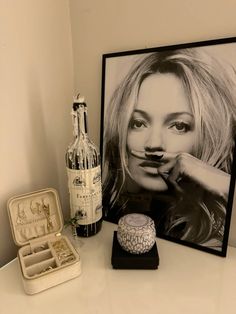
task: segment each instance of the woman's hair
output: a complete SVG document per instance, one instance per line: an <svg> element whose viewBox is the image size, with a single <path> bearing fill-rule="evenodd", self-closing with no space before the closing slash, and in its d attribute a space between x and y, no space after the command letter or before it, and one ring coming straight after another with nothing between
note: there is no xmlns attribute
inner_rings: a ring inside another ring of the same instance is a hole
<svg viewBox="0 0 236 314"><path fill-rule="evenodd" d="M208 55L203 47L150 53L140 57L113 93L105 114L103 156L103 185L105 198L109 200L105 206L105 214L115 205L121 194L129 172L127 165L127 149L126 144L128 128L131 116L136 105L140 87L144 79L150 75L158 73L170 73L175 75L181 80L193 114L197 134L194 149L194 156L208 164L229 173L232 165L235 130L236 108L236 101L235 72L233 68ZM188 210L185 215L186 229L182 238L191 241L204 243L212 236L208 231L212 229L212 221L224 221L226 207L217 202L217 209L210 210L207 205L202 202L200 211ZM170 232L176 224L183 222L183 218L177 218L167 228ZM181 210L181 206L176 205L175 210L171 207L169 214L175 212L175 216L182 216L176 212ZM191 219L190 212L194 212Z"/></svg>

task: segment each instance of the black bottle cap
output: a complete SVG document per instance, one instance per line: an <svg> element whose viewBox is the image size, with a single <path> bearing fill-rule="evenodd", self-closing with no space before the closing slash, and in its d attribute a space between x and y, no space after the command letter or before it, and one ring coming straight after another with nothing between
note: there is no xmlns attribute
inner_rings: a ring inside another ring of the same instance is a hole
<svg viewBox="0 0 236 314"><path fill-rule="evenodd" d="M77 95L74 99L73 105L73 109L75 112L78 108L78 106L82 104L84 107L88 107L87 106L85 102L85 98L83 96Z"/></svg>

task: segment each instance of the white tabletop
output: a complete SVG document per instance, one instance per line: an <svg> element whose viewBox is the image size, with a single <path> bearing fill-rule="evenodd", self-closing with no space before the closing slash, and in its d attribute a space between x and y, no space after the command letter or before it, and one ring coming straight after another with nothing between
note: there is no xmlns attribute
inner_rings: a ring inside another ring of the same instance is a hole
<svg viewBox="0 0 236 314"><path fill-rule="evenodd" d="M82 273L79 277L34 295L30 296L25 294L21 280L20 270L17 259L0 269L0 314L7 314L29 314L73 313L84 314L157 314L236 314L235 284L236 280L236 248L229 247L226 259L214 255L180 245L161 239L156 239L160 258L160 264L157 270L116 270L111 267L111 256L113 232L118 226L104 221L102 230L96 236L89 238L80 238L75 242L71 242L78 247L82 262ZM70 228L65 232L70 235Z"/></svg>

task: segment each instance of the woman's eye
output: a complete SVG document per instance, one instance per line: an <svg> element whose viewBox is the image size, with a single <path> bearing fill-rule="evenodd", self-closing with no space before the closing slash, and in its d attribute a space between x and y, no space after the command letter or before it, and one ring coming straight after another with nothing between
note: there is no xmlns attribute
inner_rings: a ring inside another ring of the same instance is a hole
<svg viewBox="0 0 236 314"><path fill-rule="evenodd" d="M178 133L185 133L189 131L190 129L190 125L184 122L180 121L181 122L175 122L171 124L170 128L177 132Z"/></svg>
<svg viewBox="0 0 236 314"><path fill-rule="evenodd" d="M130 124L130 128L133 129L138 129L146 127L146 125L145 121L138 119L133 119L135 120L131 120Z"/></svg>

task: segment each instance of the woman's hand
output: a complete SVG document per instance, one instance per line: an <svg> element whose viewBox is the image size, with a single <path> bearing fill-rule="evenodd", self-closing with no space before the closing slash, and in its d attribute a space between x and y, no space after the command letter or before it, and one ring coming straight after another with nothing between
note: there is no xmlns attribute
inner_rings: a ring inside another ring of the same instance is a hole
<svg viewBox="0 0 236 314"><path fill-rule="evenodd" d="M167 183L172 185L178 192L184 192L181 188L180 184L181 179L186 178L196 183L209 192L222 198L227 201L229 187L230 181L230 175L222 171L207 164L187 153L171 154L173 153L163 153L161 160L164 164L158 168L158 172Z"/></svg>

